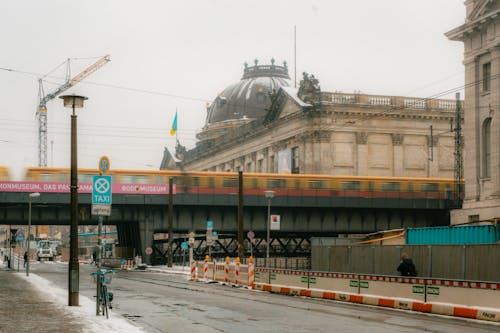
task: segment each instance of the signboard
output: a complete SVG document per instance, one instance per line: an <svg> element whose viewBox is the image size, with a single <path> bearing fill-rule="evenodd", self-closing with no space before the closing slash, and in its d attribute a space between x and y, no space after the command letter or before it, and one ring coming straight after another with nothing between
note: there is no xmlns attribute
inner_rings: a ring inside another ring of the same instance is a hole
<svg viewBox="0 0 500 333"><path fill-rule="evenodd" d="M153 240L168 240L169 238L169 233L154 233L153 236Z"/></svg>
<svg viewBox="0 0 500 333"><path fill-rule="evenodd" d="M110 162L108 157L106 156L102 156L99 161L99 170L101 174L102 175L103 175L107 174L110 168Z"/></svg>
<svg viewBox="0 0 500 333"><path fill-rule="evenodd" d="M181 247L183 251L186 251L188 248L188 243L184 241L184 242L181 243Z"/></svg>
<svg viewBox="0 0 500 333"><path fill-rule="evenodd" d="M24 233L22 229L19 229L16 233L16 241L23 241L24 239Z"/></svg>
<svg viewBox="0 0 500 333"><path fill-rule="evenodd" d="M271 222L270 229L273 230L280 230L280 215L271 215Z"/></svg>
<svg viewBox="0 0 500 333"><path fill-rule="evenodd" d="M152 248L150 247L146 247L145 252L147 255L151 255L153 252Z"/></svg>
<svg viewBox="0 0 500 333"><path fill-rule="evenodd" d="M250 231L247 232L247 237L251 240L255 238L255 236L254 232L250 230Z"/></svg>
<svg viewBox="0 0 500 333"><path fill-rule="evenodd" d="M207 223L207 230L209 230L213 229L213 221L208 220L206 223Z"/></svg>
<svg viewBox="0 0 500 333"><path fill-rule="evenodd" d="M112 176L93 176L92 189L92 204L101 205L112 205Z"/></svg>
<svg viewBox="0 0 500 333"><path fill-rule="evenodd" d="M0 192L29 192L52 193L70 193L70 182L48 182L26 181L0 181ZM169 188L168 184L163 184L153 183L149 184L127 183L112 183L112 193L117 194L137 194L160 195L169 194ZM89 182L78 182L78 193L91 194L92 190L93 184ZM176 184L173 184L173 194L176 194Z"/></svg>
<svg viewBox="0 0 500 333"><path fill-rule="evenodd" d="M91 213L92 215L103 216L111 216L111 205L94 205L93 203Z"/></svg>

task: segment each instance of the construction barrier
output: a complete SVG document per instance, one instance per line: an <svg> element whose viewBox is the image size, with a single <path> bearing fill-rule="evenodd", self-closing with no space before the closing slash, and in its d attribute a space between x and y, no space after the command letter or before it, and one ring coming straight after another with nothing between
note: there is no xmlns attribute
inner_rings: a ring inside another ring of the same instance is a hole
<svg viewBox="0 0 500 333"><path fill-rule="evenodd" d="M426 293L428 302L434 302L460 304L467 306L475 306L495 308L500 308L500 283L475 282L467 281L448 280L426 279Z"/></svg>
<svg viewBox="0 0 500 333"><path fill-rule="evenodd" d="M192 260L190 263L190 268L191 280L196 280L197 278L196 261Z"/></svg>
<svg viewBox="0 0 500 333"><path fill-rule="evenodd" d="M204 276L216 281L245 286L265 291L290 295L296 295L334 300L400 309L500 322L500 283L493 283L473 281L440 280L423 278L367 275L268 269L264 268L255 268L251 259L248 265L240 264L239 260L232 262L227 260L223 263L198 262L198 267L205 270ZM194 261L191 266L192 270L197 266Z"/></svg>
<svg viewBox="0 0 500 333"><path fill-rule="evenodd" d="M350 293L358 293L359 289L358 276L354 274L337 273L317 272L308 272L309 282L308 288L324 290L334 290L339 292Z"/></svg>
<svg viewBox="0 0 500 333"><path fill-rule="evenodd" d="M237 287L240 283L240 278L239 274L240 268L240 259L238 258L236 258L235 263L235 285L237 285Z"/></svg>
<svg viewBox="0 0 500 333"><path fill-rule="evenodd" d="M418 278L406 278L400 277L382 276L360 275L358 284L359 288L359 294L366 295L383 295L388 297L412 299L416 301L425 302L425 288L426 280Z"/></svg>
<svg viewBox="0 0 500 333"><path fill-rule="evenodd" d="M269 271L271 284L282 285L286 286L304 288L308 288L308 276L307 272L300 271L286 270L280 270L272 269Z"/></svg>
<svg viewBox="0 0 500 333"><path fill-rule="evenodd" d="M253 262L253 258L251 257L249 258L248 269L248 285L251 289L255 289L255 268Z"/></svg>
<svg viewBox="0 0 500 333"><path fill-rule="evenodd" d="M312 272L281 271L262 269L256 269L264 274L267 270L270 275L270 283L256 282L256 288L261 290L284 294L314 297L393 308L446 315L500 322L500 283L492 283L465 281L441 280L418 278L407 278L401 277ZM303 288L298 285L297 277L302 275ZM333 286L339 288L329 289ZM305 282L307 276L307 287Z"/></svg>
<svg viewBox="0 0 500 333"><path fill-rule="evenodd" d="M122 259L121 262L120 269L122 270L126 270L133 269L135 267L134 264L134 260L132 259Z"/></svg>

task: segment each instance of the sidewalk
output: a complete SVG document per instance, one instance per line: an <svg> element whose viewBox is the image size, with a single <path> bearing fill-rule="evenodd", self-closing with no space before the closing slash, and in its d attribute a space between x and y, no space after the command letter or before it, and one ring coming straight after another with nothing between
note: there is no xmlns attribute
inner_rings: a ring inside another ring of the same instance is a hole
<svg viewBox="0 0 500 333"><path fill-rule="evenodd" d="M19 272L15 269L9 270L6 263L0 261L0 333L60 333L75 333L114 332L145 333L142 329L132 324L121 316L114 313L107 320L105 316L95 316L95 302L80 294L79 299L79 306L67 306L67 290L58 286L34 273L30 273L27 278L24 269Z"/></svg>
<svg viewBox="0 0 500 333"><path fill-rule="evenodd" d="M22 278L17 270L9 270L6 263L1 262L0 267L0 333L23 332L48 332L52 333L57 332L84 332L82 323L63 307L56 304L45 298L43 294L38 291L36 287Z"/></svg>

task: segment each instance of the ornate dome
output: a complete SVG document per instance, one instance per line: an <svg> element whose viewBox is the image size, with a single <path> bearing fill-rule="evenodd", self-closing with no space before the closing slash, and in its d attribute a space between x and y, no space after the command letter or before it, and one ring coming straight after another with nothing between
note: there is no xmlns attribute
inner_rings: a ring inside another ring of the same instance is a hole
<svg viewBox="0 0 500 333"><path fill-rule="evenodd" d="M255 60L255 66L249 66L246 62L242 79L238 82L232 84L222 91L213 102L207 108L207 116L205 126L202 131L198 134L198 138L202 141L216 137L223 133L225 129L236 127L258 118L265 117L271 104L269 93L273 91L277 91L281 86L290 86L290 80L286 61L282 66L274 65L274 59L271 59L271 65L258 65L258 60Z"/></svg>

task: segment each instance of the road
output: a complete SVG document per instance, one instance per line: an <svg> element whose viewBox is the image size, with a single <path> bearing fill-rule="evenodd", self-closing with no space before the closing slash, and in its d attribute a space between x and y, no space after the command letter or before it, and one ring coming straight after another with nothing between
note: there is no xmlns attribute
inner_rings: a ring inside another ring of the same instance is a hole
<svg viewBox="0 0 500 333"><path fill-rule="evenodd" d="M144 271L120 271L113 278L110 289L115 295L114 306L110 315L126 317L150 333L187 331L192 332L327 332L359 333L398 332L471 333L500 332L500 325L469 320L352 304L326 300L287 296L226 286L215 283L208 283L188 281L186 276L182 275ZM31 265L32 272L54 282L63 288L67 288L68 265L63 263L41 263ZM80 293L91 299L95 294L95 285L90 275L93 265L80 265Z"/></svg>

